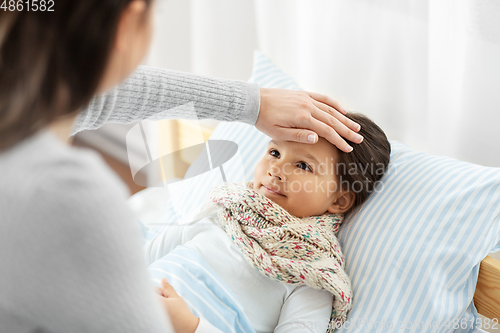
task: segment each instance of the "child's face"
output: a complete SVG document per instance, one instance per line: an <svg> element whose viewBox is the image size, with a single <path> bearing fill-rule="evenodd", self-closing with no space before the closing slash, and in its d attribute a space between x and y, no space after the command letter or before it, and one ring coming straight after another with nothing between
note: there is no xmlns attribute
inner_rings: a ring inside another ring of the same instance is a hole
<svg viewBox="0 0 500 333"><path fill-rule="evenodd" d="M336 148L321 136L316 144L307 144L288 141L271 140L268 145L266 154L255 168L254 189L279 205L293 215L299 217L322 215L327 212L334 213L343 213L350 195L339 191L337 177L335 171L337 152Z"/></svg>

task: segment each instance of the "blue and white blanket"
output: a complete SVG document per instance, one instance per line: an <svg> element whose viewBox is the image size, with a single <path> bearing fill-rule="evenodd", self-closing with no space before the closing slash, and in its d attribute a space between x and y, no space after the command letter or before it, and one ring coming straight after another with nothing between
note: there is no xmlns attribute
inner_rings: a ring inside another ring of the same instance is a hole
<svg viewBox="0 0 500 333"><path fill-rule="evenodd" d="M162 278L166 278L176 291L183 299L194 314L209 321L215 327L224 332L255 332L249 320L244 313L243 308L229 288L224 284L213 270L208 265L200 254L184 246L178 246L168 254L160 259L151 264L148 268L148 272L151 279L156 286L160 286L160 282Z"/></svg>

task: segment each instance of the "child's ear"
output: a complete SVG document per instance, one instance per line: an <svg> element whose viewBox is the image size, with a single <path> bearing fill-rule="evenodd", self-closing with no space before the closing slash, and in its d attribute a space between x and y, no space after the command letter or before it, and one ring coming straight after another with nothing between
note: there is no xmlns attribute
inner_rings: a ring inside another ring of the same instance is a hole
<svg viewBox="0 0 500 333"><path fill-rule="evenodd" d="M337 214L340 213L344 213L348 211L353 205L355 200L355 194L350 191L346 191L341 193L333 203L329 206L328 211L328 212Z"/></svg>

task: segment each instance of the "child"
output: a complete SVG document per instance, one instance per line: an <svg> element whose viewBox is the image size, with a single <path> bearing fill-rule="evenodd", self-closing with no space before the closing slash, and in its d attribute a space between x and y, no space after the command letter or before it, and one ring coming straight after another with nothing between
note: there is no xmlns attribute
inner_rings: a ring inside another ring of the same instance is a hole
<svg viewBox="0 0 500 333"><path fill-rule="evenodd" d="M313 332L324 332L340 326L346 319L352 303L352 293L349 279L344 271L344 260L336 235L344 215L365 201L372 192L377 190L377 184L385 172L389 163L390 145L383 131L364 115L349 113L348 117L361 125L360 133L365 139L350 153L343 153L321 137L315 145L310 145L286 141L271 140L264 156L255 169L254 181L246 184L225 184L211 190L208 203L204 204L195 223L187 226L172 226L147 245L147 255L151 263L181 244L198 252L231 290L242 305L246 315L257 332L287 332L306 327Z"/></svg>

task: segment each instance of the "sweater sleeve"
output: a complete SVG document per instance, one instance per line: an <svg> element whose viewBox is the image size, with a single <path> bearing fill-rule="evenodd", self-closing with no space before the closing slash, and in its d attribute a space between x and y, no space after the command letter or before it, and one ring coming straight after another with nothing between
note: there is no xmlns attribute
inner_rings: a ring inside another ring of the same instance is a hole
<svg viewBox="0 0 500 333"><path fill-rule="evenodd" d="M12 218L26 231L21 235L11 235L11 239L22 239L22 246L6 269L18 277L11 280L9 290L3 290L2 296L13 313L22 314L24 322L35 323L43 332L138 332L173 332L166 314L155 294L148 278L138 228L131 213L126 205L126 189L96 156L84 160L91 153L79 152L82 158L80 163L68 159L54 162L41 169L29 195L25 192L22 197L29 203Z"/></svg>
<svg viewBox="0 0 500 333"><path fill-rule="evenodd" d="M260 105L260 92L257 84L240 81L206 77L166 69L147 66L139 66L135 72L119 85L106 93L96 96L85 109L80 112L73 126L71 136L83 130L97 129L106 123L130 123L135 121L180 118L191 119L196 118L201 119L210 118L225 121L239 121L254 125L258 117Z"/></svg>

